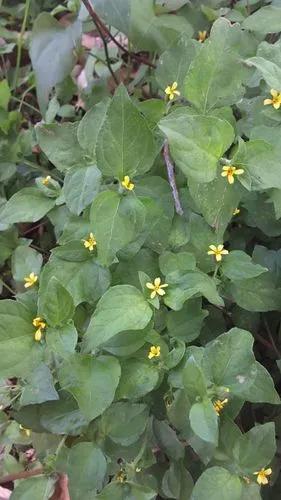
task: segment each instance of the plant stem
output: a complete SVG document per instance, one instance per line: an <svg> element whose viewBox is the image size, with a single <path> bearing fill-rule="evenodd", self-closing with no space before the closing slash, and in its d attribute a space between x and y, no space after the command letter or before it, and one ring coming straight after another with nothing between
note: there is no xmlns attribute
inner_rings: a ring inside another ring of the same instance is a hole
<svg viewBox="0 0 281 500"><path fill-rule="evenodd" d="M90 16L91 16L96 26L98 24L100 29L110 38L110 40L114 42L117 47L121 50L127 55L141 63L142 63L154 68L156 67L155 65L145 58L136 54L132 53L131 53L120 43L116 39L111 33L109 30L101 20L94 10L89 0L82 0L82 2L88 11Z"/></svg>
<svg viewBox="0 0 281 500"><path fill-rule="evenodd" d="M106 63L109 70L116 85L119 85L119 82L112 68L110 59L108 51L107 42L102 30L98 22L94 19L93 20L93 21L99 34L104 46L105 55L106 59Z"/></svg>
<svg viewBox="0 0 281 500"><path fill-rule="evenodd" d="M24 35L26 28L26 27L29 11L31 0L26 0L25 4L25 8L23 21L20 33L18 38L17 45L17 53L16 66L14 78L14 83L13 88L16 89L17 87L18 81L18 77L21 59L23 40Z"/></svg>
<svg viewBox="0 0 281 500"><path fill-rule="evenodd" d="M23 471L16 473L7 475L1 478L0 479L0 484L2 484L15 481L15 480L20 479L28 478L33 476L42 475L43 473L44 472L42 467L40 468L28 471Z"/></svg>
<svg viewBox="0 0 281 500"><path fill-rule="evenodd" d="M0 278L0 281L5 288L13 295L17 294L16 293L13 289L2 280L2 278Z"/></svg>
<svg viewBox="0 0 281 500"><path fill-rule="evenodd" d="M183 211L180 200L175 178L174 167L170 157L168 141L166 140L165 140L163 148L163 155L167 170L168 179L172 190L172 194L174 199L175 208L178 215L182 216L184 212Z"/></svg>
<svg viewBox="0 0 281 500"><path fill-rule="evenodd" d="M40 110L31 105L23 100L13 96L10 98L15 101L20 103L19 112L21 109L22 105L24 105L30 109L34 111L40 115L42 115L41 114Z"/></svg>

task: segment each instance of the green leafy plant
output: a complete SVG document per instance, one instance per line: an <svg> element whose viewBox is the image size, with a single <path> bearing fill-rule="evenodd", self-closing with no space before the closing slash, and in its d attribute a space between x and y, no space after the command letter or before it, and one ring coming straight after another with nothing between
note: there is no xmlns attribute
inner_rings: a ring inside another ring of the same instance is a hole
<svg viewBox="0 0 281 500"><path fill-rule="evenodd" d="M61 2L26 0L25 4L2 2L3 24L0 28L3 77L0 83L0 253L1 275L0 330L0 422L1 430L0 483L9 487L15 481L11 499L85 499L152 500L158 498L202 500L242 500L280 497L280 380L281 358L280 318L281 304L281 181L280 170L281 118L281 66L280 51L281 9L277 3L209 0L203 2L136 0L91 0Z"/></svg>

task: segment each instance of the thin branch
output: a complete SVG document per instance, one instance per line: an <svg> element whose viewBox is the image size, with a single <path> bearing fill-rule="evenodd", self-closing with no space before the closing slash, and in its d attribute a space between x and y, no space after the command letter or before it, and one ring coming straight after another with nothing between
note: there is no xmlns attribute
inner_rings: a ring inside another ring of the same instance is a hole
<svg viewBox="0 0 281 500"><path fill-rule="evenodd" d="M7 475L1 478L0 479L0 484L4 484L10 482L12 482L18 479L23 479L39 475L42 475L44 472L42 467L40 468L28 471L23 471L16 473Z"/></svg>
<svg viewBox="0 0 281 500"><path fill-rule="evenodd" d="M106 59L106 64L109 70L116 85L119 85L119 82L112 68L110 59L108 51L107 42L101 27L99 23L93 19L93 21L99 34L104 46L105 55Z"/></svg>
<svg viewBox="0 0 281 500"><path fill-rule="evenodd" d="M96 26L99 25L99 28L109 37L111 41L113 41L115 45L129 57L136 60L137 61L153 68L157 67L155 65L145 58L137 54L131 53L112 35L110 31L106 26L101 20L94 10L89 0L82 0L82 2L86 8L89 14L93 20Z"/></svg>
<svg viewBox="0 0 281 500"><path fill-rule="evenodd" d="M171 186L175 207L177 214L182 216L184 212L183 211L180 200L175 178L174 167L170 157L168 141L166 140L165 140L163 148L163 155L167 170L167 173L170 186Z"/></svg>
<svg viewBox="0 0 281 500"><path fill-rule="evenodd" d="M17 294L16 293L10 286L5 283L1 277L0 279L0 284L1 282L3 286L13 295Z"/></svg>
<svg viewBox="0 0 281 500"><path fill-rule="evenodd" d="M24 17L20 33L18 37L17 44L17 55L15 72L14 77L14 85L13 85L15 90L17 89L18 79L19 70L20 66L22 51L23 39L26 28L31 0L26 0L24 13Z"/></svg>

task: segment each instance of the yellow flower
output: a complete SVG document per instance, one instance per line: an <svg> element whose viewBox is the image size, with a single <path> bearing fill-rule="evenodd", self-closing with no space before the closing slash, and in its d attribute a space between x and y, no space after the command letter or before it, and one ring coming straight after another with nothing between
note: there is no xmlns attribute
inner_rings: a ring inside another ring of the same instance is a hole
<svg viewBox="0 0 281 500"><path fill-rule="evenodd" d="M45 179L44 177L42 181L43 185L47 186L49 183L51 179L51 176L49 175L45 177Z"/></svg>
<svg viewBox="0 0 281 500"><path fill-rule="evenodd" d="M121 183L122 186L126 189L130 191L132 191L133 190L135 185L133 184L135 183L130 182L130 177L126 175Z"/></svg>
<svg viewBox="0 0 281 500"><path fill-rule="evenodd" d="M198 34L198 40L201 44L202 43L206 40L207 36L207 31L199 31Z"/></svg>
<svg viewBox="0 0 281 500"><path fill-rule="evenodd" d="M43 331L46 327L46 324L42 319L41 317L37 317L33 319L33 327L34 325L37 329L34 334L34 340L39 342L41 340L42 336L42 329Z"/></svg>
<svg viewBox="0 0 281 500"><path fill-rule="evenodd" d="M270 476L272 474L272 470L271 468L267 468L267 469L262 468L261 470L254 473L254 475L257 475L257 481L259 485L264 485L268 484L269 480L268 480L267 476Z"/></svg>
<svg viewBox="0 0 281 500"><path fill-rule="evenodd" d="M154 299L158 293L159 296L163 296L165 295L165 291L162 289L168 287L168 284L161 284L161 278L157 277L159 278L155 278L154 283L146 283L146 287L152 291L149 298Z"/></svg>
<svg viewBox="0 0 281 500"><path fill-rule="evenodd" d="M28 275L30 276L25 277L24 280L26 282L24 286L26 288L32 287L37 281L38 280L38 276L33 272Z"/></svg>
<svg viewBox="0 0 281 500"><path fill-rule="evenodd" d="M161 349L160 346L151 346L150 350L148 354L148 358L151 359L155 357L159 357L161 353Z"/></svg>
<svg viewBox="0 0 281 500"><path fill-rule="evenodd" d="M275 109L279 109L281 104L281 93L276 90L272 89L271 90L270 92L272 96L272 99L265 99L264 101L264 105L268 105L272 104L272 105Z"/></svg>
<svg viewBox="0 0 281 500"><path fill-rule="evenodd" d="M123 483L127 481L127 476L124 470L122 468L116 475L116 480L121 483Z"/></svg>
<svg viewBox="0 0 281 500"><path fill-rule="evenodd" d="M31 433L31 430L26 428L24 428L20 423L19 427L22 432L27 436L25 437L30 437Z"/></svg>
<svg viewBox="0 0 281 500"><path fill-rule="evenodd" d="M233 214L234 216L240 214L240 210L241 209L237 208L233 211Z"/></svg>
<svg viewBox="0 0 281 500"><path fill-rule="evenodd" d="M84 243L84 247L88 249L90 250L88 251L93 251L95 246L97 244L94 236L93 233L90 233L88 239L82 240Z"/></svg>
<svg viewBox="0 0 281 500"><path fill-rule="evenodd" d="M224 406L228 403L228 399L227 398L223 400L216 400L213 404L214 409L218 416L219 416L221 411L223 410Z"/></svg>
<svg viewBox="0 0 281 500"><path fill-rule="evenodd" d="M177 90L178 84L177 82L172 82L174 83L170 86L167 86L166 90L165 88L165 94L168 96L169 100L173 100L176 96L180 96L180 92Z"/></svg>
<svg viewBox="0 0 281 500"><path fill-rule="evenodd" d="M210 250L207 252L209 256L210 255L215 255L215 258L217 262L221 261L222 259L222 255L226 255L229 253L228 250L224 249L224 245L221 244L217 246L213 245L211 245L209 246Z"/></svg>
<svg viewBox="0 0 281 500"><path fill-rule="evenodd" d="M235 179L234 178L235 175L240 175L244 173L244 170L240 168L236 168L235 166L230 165L228 166L223 166L221 176L226 177L229 183L229 184L233 184Z"/></svg>

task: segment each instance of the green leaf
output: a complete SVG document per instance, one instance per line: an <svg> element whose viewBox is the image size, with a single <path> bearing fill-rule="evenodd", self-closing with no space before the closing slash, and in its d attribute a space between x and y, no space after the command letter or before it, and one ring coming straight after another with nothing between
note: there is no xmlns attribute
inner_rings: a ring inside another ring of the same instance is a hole
<svg viewBox="0 0 281 500"><path fill-rule="evenodd" d="M177 82L179 91L182 91L183 84L190 65L201 48L201 47L195 40L191 39L184 34L176 40L167 50L162 53L158 61L155 75L160 87L164 90L169 85L175 81Z"/></svg>
<svg viewBox="0 0 281 500"><path fill-rule="evenodd" d="M240 139L238 149L231 162L236 166L245 170L245 173L239 177L239 181L249 190L262 190L272 188L281 188L281 181L279 173L279 154L271 144L261 140L257 140L249 141L245 143ZM264 167L265 163L267 166L266 170Z"/></svg>
<svg viewBox="0 0 281 500"><path fill-rule="evenodd" d="M5 79L0 82L0 108L7 110L8 108L9 101L11 97L11 93L10 90L9 85L6 79Z"/></svg>
<svg viewBox="0 0 281 500"><path fill-rule="evenodd" d="M188 252L180 252L176 253L168 252L164 252L159 258L159 266L162 273L166 276L172 273L177 271L181 273L186 271L195 270L196 266L196 260L193 254Z"/></svg>
<svg viewBox="0 0 281 500"><path fill-rule="evenodd" d="M281 29L281 9L276 6L271 5L260 8L242 22L242 28L259 33L264 35L268 33L278 33Z"/></svg>
<svg viewBox="0 0 281 500"><path fill-rule="evenodd" d="M240 500L242 491L242 484L238 476L232 474L227 470L221 467L216 466L205 470L196 483L192 493L191 500Z"/></svg>
<svg viewBox="0 0 281 500"><path fill-rule="evenodd" d="M141 398L150 392L157 386L159 378L159 372L156 366L147 361L135 359L128 359L121 363L121 376L119 385L115 396L119 399L131 399L133 400Z"/></svg>
<svg viewBox="0 0 281 500"><path fill-rule="evenodd" d="M276 451L275 426L273 422L269 422L263 425L257 425L249 431L241 436L234 444L233 454L236 461L244 474L251 474L259 470L263 467L265 467L270 463L274 456Z"/></svg>
<svg viewBox="0 0 281 500"><path fill-rule="evenodd" d="M93 303L97 301L110 285L110 274L108 269L101 266L96 260L90 259L82 262L78 261L69 261L58 258L52 257L50 261L45 265L40 277L40 295L43 301L43 296L46 292L48 283L53 276L57 278L62 285L66 288L72 297L75 306L83 302Z"/></svg>
<svg viewBox="0 0 281 500"><path fill-rule="evenodd" d="M70 354L74 353L78 338L78 335L76 329L73 324L68 324L60 327L48 327L46 335L46 341L47 345L50 350L64 358Z"/></svg>
<svg viewBox="0 0 281 500"><path fill-rule="evenodd" d="M203 325L204 319L208 316L208 312L202 309L202 300L196 298L194 299L190 299L183 307L180 311L169 311L167 318L167 327L169 335L183 341L189 343L196 339L200 334L201 329Z"/></svg>
<svg viewBox="0 0 281 500"><path fill-rule="evenodd" d="M145 404L119 402L114 404L104 412L101 418L101 428L103 433L116 443L124 446L128 446L137 441L144 432L148 423L149 409Z"/></svg>
<svg viewBox="0 0 281 500"><path fill-rule="evenodd" d="M207 382L201 367L195 358L191 355L187 361L182 372L182 377L184 389L186 390L188 396L191 400L195 400L199 396L203 399L207 394Z"/></svg>
<svg viewBox="0 0 281 500"><path fill-rule="evenodd" d="M132 286L128 285L121 285L110 288L99 301L83 340L84 351L88 352L104 344L120 332L128 330L140 330L146 327L150 320L152 315L152 311L148 304L139 290Z"/></svg>
<svg viewBox="0 0 281 500"><path fill-rule="evenodd" d="M54 434L68 434L72 436L77 436L83 432L89 421L81 412L77 405L77 403L71 395L60 390L60 400L43 403L40 407L40 422L46 430ZM30 407L27 407L30 412Z"/></svg>
<svg viewBox="0 0 281 500"><path fill-rule="evenodd" d="M279 403L279 398L274 388L273 382L268 372L255 359L252 348L254 339L250 333L243 329L233 328L218 337L206 346L202 366L207 377L211 380L218 386L229 387L230 393L253 402L270 402L274 404Z"/></svg>
<svg viewBox="0 0 281 500"><path fill-rule="evenodd" d="M94 500L112 500L113 497L116 500L151 500L155 499L156 492L147 486L133 483L131 481L127 481L125 484L115 481L110 482Z"/></svg>
<svg viewBox="0 0 281 500"><path fill-rule="evenodd" d="M75 354L67 359L60 368L58 374L61 385L74 396L77 401L82 413L90 420L91 420L102 414L112 403L121 373L119 362L115 358L107 356L102 356L95 358L89 355L85 355Z"/></svg>
<svg viewBox="0 0 281 500"><path fill-rule="evenodd" d="M163 451L169 458L177 461L183 458L185 453L183 444L178 440L176 433L165 421L161 421L154 419L153 422L153 431L157 442L159 446Z"/></svg>
<svg viewBox="0 0 281 500"><path fill-rule="evenodd" d="M261 73L263 78L270 87L274 89L279 89L280 85L281 73L281 68L276 64L262 57L252 57L246 61L250 66L254 66ZM280 28L281 26L281 17L280 19ZM281 9L279 9L279 10L281 14Z"/></svg>
<svg viewBox="0 0 281 500"><path fill-rule="evenodd" d="M37 367L27 379L27 383L24 387L20 399L20 405L23 406L31 404L38 404L42 403L46 401L58 400L59 398L57 391L55 389L52 375L49 369L46 365L42 363Z"/></svg>
<svg viewBox="0 0 281 500"><path fill-rule="evenodd" d="M188 185L190 193L196 205L206 221L216 232L218 238L222 238L225 230L233 215L234 210L238 207L242 196L242 189L240 183L234 183L234 185L230 185L225 178L221 176L221 167L220 167L216 177L211 183L199 183L192 180L189 181Z"/></svg>
<svg viewBox="0 0 281 500"><path fill-rule="evenodd" d="M58 471L66 473L69 479L69 493L71 497L71 500L79 500L83 496L84 499L89 494L93 495L93 491L101 490L102 488L107 468L106 458L102 452L94 443L86 442L80 442L69 449L65 448L59 455L56 462L56 466Z"/></svg>
<svg viewBox="0 0 281 500"><path fill-rule="evenodd" d="M72 167L80 167L87 164L85 157L86 156L78 141L77 136L78 122L70 123L65 122L61 124L57 124L44 125L36 128L36 132L38 143L40 147L49 159L56 167L59 171L65 171Z"/></svg>
<svg viewBox="0 0 281 500"><path fill-rule="evenodd" d="M68 76L74 65L74 49L81 35L81 22L78 20L71 24L66 28L53 17L50 13L42 12L35 21L33 26L30 50L30 55L34 71L36 76L37 90L37 95L40 107L44 114L46 110L50 92L55 85L63 81L66 76Z"/></svg>
<svg viewBox="0 0 281 500"><path fill-rule="evenodd" d="M125 87L121 84L118 88L107 110L106 116L98 136L96 151L98 167L104 175L116 177L121 180L127 175L132 176L137 173L142 174L150 169L157 153L157 149L154 140L153 135L147 124L145 119L132 102ZM141 136L141 141L135 139Z"/></svg>
<svg viewBox="0 0 281 500"><path fill-rule="evenodd" d="M85 167L75 167L68 171L66 174L64 182L63 192L66 204L70 211L76 215L79 215L94 199L99 192L101 180L101 174L98 168L93 165Z"/></svg>
<svg viewBox="0 0 281 500"><path fill-rule="evenodd" d="M92 222L94 234L97 242L97 249L100 262L105 265L110 265L117 252L127 245L136 238L138 233L142 230L145 218L145 209L143 205L137 198L132 195L122 196L115 192L111 191L104 191L97 196L91 208L90 218Z"/></svg>
<svg viewBox="0 0 281 500"><path fill-rule="evenodd" d="M268 271L267 268L263 267L258 264L253 263L251 257L244 252L239 250L235 250L230 252L228 256L222 261L221 269L224 275L232 281L248 279L253 278L262 274Z"/></svg>
<svg viewBox="0 0 281 500"><path fill-rule="evenodd" d="M174 498L180 500L184 500L190 498L191 492L193 488L193 482L191 474L185 468L182 463L172 462L169 469L165 473L162 480L162 489L165 495L169 498Z"/></svg>
<svg viewBox="0 0 281 500"><path fill-rule="evenodd" d="M172 156L178 166L187 177L201 183L211 182L216 176L218 162L225 152L231 145L234 139L234 131L231 125L224 120L211 116L202 116L194 113L188 108L184 108L177 109L161 120L159 126L168 139ZM208 141L205 140L208 136Z"/></svg>
<svg viewBox="0 0 281 500"><path fill-rule="evenodd" d="M274 283L270 275L266 273L255 278L236 281L229 286L229 290L235 302L244 309L255 312L264 312L276 310L281 310L281 288L275 288Z"/></svg>
<svg viewBox="0 0 281 500"><path fill-rule="evenodd" d="M94 162L96 159L96 146L99 133L104 121L106 117L109 101L110 100L106 100L98 103L89 110L88 110L79 123L77 131L77 135L79 143L81 147Z"/></svg>
<svg viewBox="0 0 281 500"><path fill-rule="evenodd" d="M167 306L175 310L180 310L182 307L184 302L195 295L200 294L207 298L212 303L219 306L223 306L224 302L218 293L215 280L214 280L206 274L198 271L191 271L180 277L176 275L174 280L172 282L172 275L170 275L170 286L164 298L164 301Z"/></svg>
<svg viewBox="0 0 281 500"><path fill-rule="evenodd" d="M68 320L72 318L74 311L74 305L73 300L71 295L63 285L53 276L49 281L46 289L42 297L39 289L39 314L46 319L48 324L51 326L55 326L64 325Z"/></svg>
<svg viewBox="0 0 281 500"><path fill-rule="evenodd" d="M15 250L12 255L12 262L11 262L13 278L17 281L24 281L25 277L29 276L29 274L33 272L37 275L39 275L43 260L42 255L34 249L27 246L18 246Z"/></svg>
<svg viewBox="0 0 281 500"><path fill-rule="evenodd" d="M32 499L48 500L51 496L54 490L55 481L53 478L41 476L41 477L30 478L22 480L18 483L11 496L11 500L28 500Z"/></svg>
<svg viewBox="0 0 281 500"><path fill-rule="evenodd" d="M201 111L205 113L214 108L222 106L234 104L241 98L244 92L242 85L242 81L244 69L236 49L241 45L241 30L238 24L231 25L227 19L219 18L213 25L210 35L210 39L205 43L190 67L184 83L184 96Z"/></svg>
<svg viewBox="0 0 281 500"><path fill-rule="evenodd" d="M33 315L25 306L13 300L2 300L0 303L0 352L1 360L0 377L17 377L24 376L31 372L39 364L42 353L41 346L34 342L34 326L32 325Z"/></svg>
<svg viewBox="0 0 281 500"><path fill-rule="evenodd" d="M0 213L0 223L10 224L20 222L36 222L46 215L55 205L55 199L47 197L38 189L34 187L28 187L16 192L6 203Z"/></svg>
<svg viewBox="0 0 281 500"><path fill-rule="evenodd" d="M218 440L218 418L214 409L213 405L211 401L206 399L200 402L193 404L190 410L189 417L190 422L193 432L203 440L213 444L217 446Z"/></svg>

